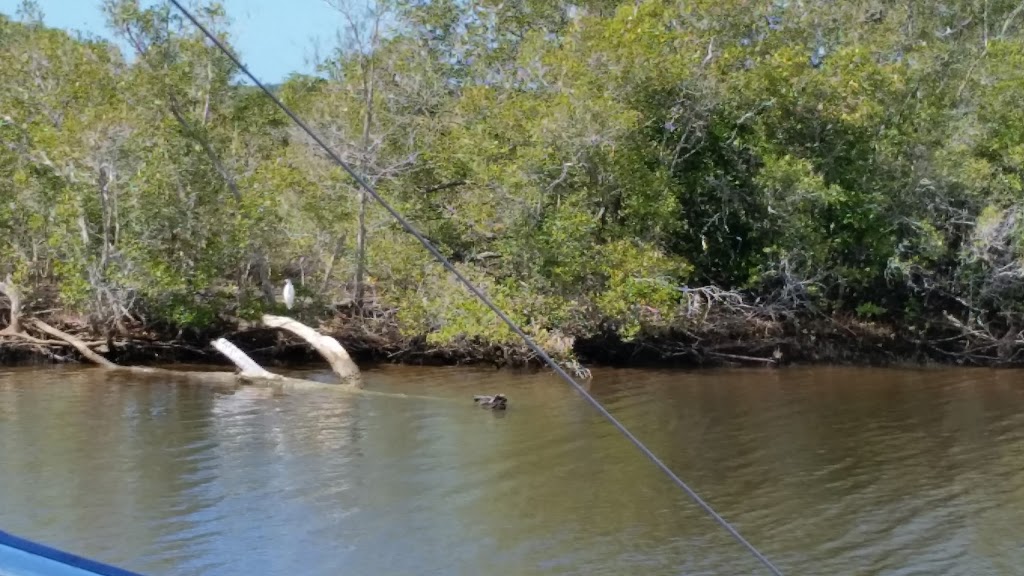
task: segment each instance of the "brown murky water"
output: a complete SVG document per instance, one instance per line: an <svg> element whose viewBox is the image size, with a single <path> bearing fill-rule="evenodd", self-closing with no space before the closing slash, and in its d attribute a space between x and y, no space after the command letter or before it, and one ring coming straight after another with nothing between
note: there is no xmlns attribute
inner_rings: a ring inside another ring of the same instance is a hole
<svg viewBox="0 0 1024 576"><path fill-rule="evenodd" d="M429 400L309 393L273 397L248 388L232 395L158 381L114 379L93 368L0 370L0 529L151 575L525 574L759 574L765 571L573 391L550 374L523 375L480 370L388 367L366 373L369 388L428 396ZM1024 573L1024 373L981 370L897 370L816 368L776 370L668 371L596 371L591 392L787 574L1015 575ZM502 415L475 408L470 399L474 392L507 392L511 408Z"/></svg>

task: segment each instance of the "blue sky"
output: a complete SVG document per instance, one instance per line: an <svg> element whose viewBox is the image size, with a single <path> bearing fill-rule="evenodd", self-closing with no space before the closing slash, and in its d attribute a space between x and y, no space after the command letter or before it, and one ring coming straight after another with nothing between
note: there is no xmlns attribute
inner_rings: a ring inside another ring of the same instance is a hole
<svg viewBox="0 0 1024 576"><path fill-rule="evenodd" d="M343 21L340 15L322 0L221 0L232 22L230 31L233 45L241 54L244 62L260 80L273 83L282 80L292 71L313 72L310 65L315 41L324 51L335 45L335 33ZM45 23L50 26L99 34L109 38L101 10L101 0L37 0L45 16ZM21 0L0 0L0 13L14 18ZM154 1L142 0L143 6L154 5Z"/></svg>

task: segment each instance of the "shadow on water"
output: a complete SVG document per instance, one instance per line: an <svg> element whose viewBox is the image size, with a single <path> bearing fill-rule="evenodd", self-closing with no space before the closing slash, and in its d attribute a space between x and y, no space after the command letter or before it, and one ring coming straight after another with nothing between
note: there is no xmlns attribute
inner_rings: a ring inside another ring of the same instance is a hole
<svg viewBox="0 0 1024 576"><path fill-rule="evenodd" d="M248 387L231 394L151 380L125 379L87 368L0 370L0 529L149 574L666 574L761 574L759 565L566 385L551 374L386 366L366 372L368 388L445 400L311 393L276 395ZM787 574L1017 575L1024 558L1018 534L1024 516L1024 373L1011 371L796 368L780 370L656 371L608 370L597 372L589 390ZM510 397L508 412L485 411L472 403L473 394L497 392ZM329 381L328 372L306 370L295 373Z"/></svg>

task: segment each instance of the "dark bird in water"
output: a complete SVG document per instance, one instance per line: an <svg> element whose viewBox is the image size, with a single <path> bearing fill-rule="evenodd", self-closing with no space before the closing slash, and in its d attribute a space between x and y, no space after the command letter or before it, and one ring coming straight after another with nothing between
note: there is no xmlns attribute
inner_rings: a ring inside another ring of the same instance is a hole
<svg viewBox="0 0 1024 576"><path fill-rule="evenodd" d="M486 395L480 395L474 396L474 402L485 408L489 408L493 410L505 410L507 406L507 397L503 394L500 393L492 396Z"/></svg>

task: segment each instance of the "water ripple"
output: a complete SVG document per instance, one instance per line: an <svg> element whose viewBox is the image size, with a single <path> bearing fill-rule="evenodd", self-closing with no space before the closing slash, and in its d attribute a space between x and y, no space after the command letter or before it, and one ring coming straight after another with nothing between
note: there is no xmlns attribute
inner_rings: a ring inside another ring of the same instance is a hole
<svg viewBox="0 0 1024 576"><path fill-rule="evenodd" d="M276 396L251 387L229 394L72 368L0 371L0 527L152 575L319 574L760 574L758 564L570 389L548 374L386 367L366 372L370 388L439 400L311 393ZM590 391L786 573L999 576L1018 573L1024 554L1016 535L1024 514L1024 391L1013 372L819 369L676 372L621 370L597 371ZM506 414L474 408L472 394L503 391L513 400Z"/></svg>

